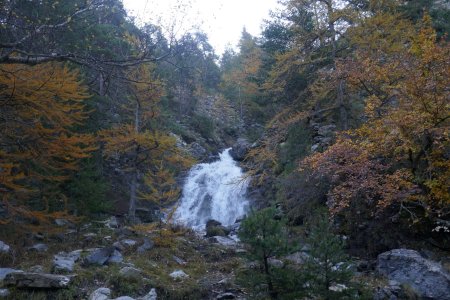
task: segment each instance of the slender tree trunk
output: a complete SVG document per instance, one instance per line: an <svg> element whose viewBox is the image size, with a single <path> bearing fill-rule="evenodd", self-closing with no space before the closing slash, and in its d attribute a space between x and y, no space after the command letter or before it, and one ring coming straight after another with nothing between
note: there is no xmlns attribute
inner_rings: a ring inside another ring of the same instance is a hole
<svg viewBox="0 0 450 300"><path fill-rule="evenodd" d="M344 80L340 79L338 85L338 93L337 100L339 108L340 117L341 129L344 130L348 130L348 114L346 106L344 100Z"/></svg>
<svg viewBox="0 0 450 300"><path fill-rule="evenodd" d="M240 119L242 123L243 121L243 106L241 94L241 86L239 83L238 88L238 94L240 109Z"/></svg>
<svg viewBox="0 0 450 300"><path fill-rule="evenodd" d="M137 197L138 181L138 177L137 170L135 170L132 175L130 187L130 191L129 208L128 214L129 222L134 223L136 222L136 203Z"/></svg>
<svg viewBox="0 0 450 300"><path fill-rule="evenodd" d="M105 96L105 82L104 78L103 73L100 73L99 76L99 95L101 96Z"/></svg>
<svg viewBox="0 0 450 300"><path fill-rule="evenodd" d="M277 299L277 293L274 288L270 272L269 268L268 259L265 255L264 257L264 269L266 277L266 280L268 285L269 293L272 299Z"/></svg>
<svg viewBox="0 0 450 300"><path fill-rule="evenodd" d="M132 167L132 171L130 187L130 194L129 205L128 218L131 223L136 223L136 204L137 200L138 182L139 172L137 163L138 157L139 147L137 144L135 152L133 156L134 165ZM140 103L136 99L135 118L134 122L135 128L135 133L138 134L140 125Z"/></svg>

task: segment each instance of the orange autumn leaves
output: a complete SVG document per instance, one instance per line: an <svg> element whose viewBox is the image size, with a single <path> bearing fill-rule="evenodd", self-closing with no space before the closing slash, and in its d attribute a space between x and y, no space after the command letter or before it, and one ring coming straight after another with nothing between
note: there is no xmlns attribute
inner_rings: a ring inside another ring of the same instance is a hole
<svg viewBox="0 0 450 300"><path fill-rule="evenodd" d="M360 128L343 133L335 144L323 153L317 153L305 160L304 164L310 166L319 174L330 176L333 186L329 194L329 205L334 213L344 210L356 201L365 201L379 210L394 204L409 203L423 208L426 214L437 216L443 214L450 203L450 164L448 155L450 110L449 109L450 48L447 41L436 42L436 33L431 29L429 16L425 16L422 26L417 32L413 26L397 16L380 15L369 19L359 28L355 29L353 40L356 51L352 57L338 62L336 72L344 75L352 92L364 95L366 121ZM378 36L382 31L384 39L380 40ZM389 45L382 41L390 41Z"/></svg>
<svg viewBox="0 0 450 300"><path fill-rule="evenodd" d="M1 64L0 69L0 141L1 145L0 156L0 190L4 203L11 210L21 207L20 211L25 211L30 199L37 197L41 199L55 197L63 200L64 196L55 191L53 187L67 179L71 172L75 171L80 159L88 157L91 151L95 149L92 135L77 133L73 129L84 122L88 115L85 109L84 101L89 97L87 90L80 81L78 72L60 64L49 63L35 66ZM45 208L48 204L38 203L34 208Z"/></svg>

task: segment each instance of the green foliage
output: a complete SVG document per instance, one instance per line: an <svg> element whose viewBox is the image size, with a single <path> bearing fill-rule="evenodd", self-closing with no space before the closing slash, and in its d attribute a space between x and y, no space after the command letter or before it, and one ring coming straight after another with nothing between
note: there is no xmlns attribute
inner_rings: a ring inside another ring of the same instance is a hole
<svg viewBox="0 0 450 300"><path fill-rule="evenodd" d="M92 159L87 159L83 162L81 170L73 177L67 185L68 194L75 204L75 209L81 214L88 215L106 212L112 208L112 203L107 200L105 196L108 189L108 185L98 169L96 162Z"/></svg>
<svg viewBox="0 0 450 300"><path fill-rule="evenodd" d="M319 299L346 299L357 298L356 291L354 285L351 281L353 274L348 256L344 250L345 244L342 238L333 234L331 224L328 220L328 215L324 213L320 213L310 219L310 232L305 242L310 247L309 256L305 264L302 269L302 274L307 294L311 297L319 297Z"/></svg>
<svg viewBox="0 0 450 300"><path fill-rule="evenodd" d="M202 115L197 115L199 114L192 116L190 122L193 127L197 132L201 134L201 136L207 139L210 139L214 137L214 123L209 117Z"/></svg>
<svg viewBox="0 0 450 300"><path fill-rule="evenodd" d="M245 277L248 281L247 283L253 286L254 289L258 291L266 289L272 298L276 298L282 290L278 290L276 286L283 286L281 280L285 277L274 267L269 264L269 259L274 257L283 255L288 253L291 248L288 241L288 236L285 219L279 217L278 212L275 208L268 208L254 212L242 222L239 232L239 239L248 245L249 249L247 253L247 257L252 260L256 260L260 264L260 268L256 269L255 272L248 272ZM263 282L266 284L261 284Z"/></svg>
<svg viewBox="0 0 450 300"><path fill-rule="evenodd" d="M286 220L282 218L279 218L278 211L274 208L266 208L256 212L254 212L242 222L239 232L239 238L250 247L249 256L250 259L263 259L285 254L289 251L286 226Z"/></svg>
<svg viewBox="0 0 450 300"><path fill-rule="evenodd" d="M283 168L285 172L289 173L297 168L297 160L303 158L310 153L310 148L312 144L311 131L305 122L300 122L295 124L289 128L286 141L280 147L280 161L283 165Z"/></svg>

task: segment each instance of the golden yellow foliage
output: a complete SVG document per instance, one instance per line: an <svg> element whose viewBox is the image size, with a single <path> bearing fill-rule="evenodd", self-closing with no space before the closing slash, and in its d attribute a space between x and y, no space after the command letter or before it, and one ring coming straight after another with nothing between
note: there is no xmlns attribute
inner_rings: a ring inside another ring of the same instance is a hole
<svg viewBox="0 0 450 300"><path fill-rule="evenodd" d="M0 191L3 195L4 202L11 214L17 214L42 221L52 214L47 199L58 198L63 205L65 196L53 187L67 179L71 172L75 171L80 159L88 157L95 148L92 136L74 132L75 127L82 124L88 116L84 103L89 96L86 89L80 80L78 72L60 64L49 63L32 67L18 64L1 64L0 69L0 142L1 146L0 157ZM33 197L39 197L38 204L33 205L38 211L31 210L29 200Z"/></svg>

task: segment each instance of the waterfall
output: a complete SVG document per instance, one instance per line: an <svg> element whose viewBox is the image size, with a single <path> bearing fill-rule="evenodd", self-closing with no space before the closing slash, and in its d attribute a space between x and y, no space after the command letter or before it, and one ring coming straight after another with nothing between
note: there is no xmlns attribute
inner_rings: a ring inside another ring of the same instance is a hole
<svg viewBox="0 0 450 300"><path fill-rule="evenodd" d="M204 163L195 165L190 171L183 188L182 195L179 206L174 215L175 221L196 229L203 229L207 221L211 219L217 220L226 226L234 224L236 220L244 216L249 205L245 195L248 184L247 180L242 180L243 173L241 169L229 154L230 149L226 149L220 155L220 160L210 163Z"/></svg>

